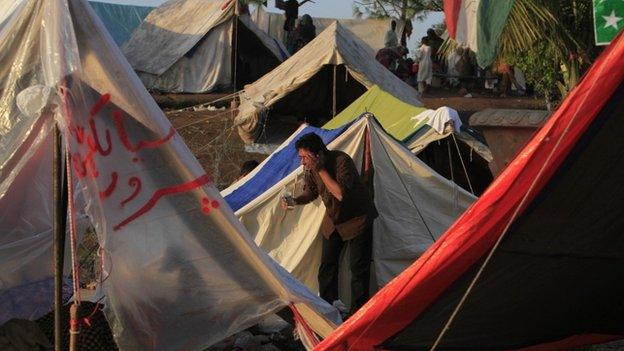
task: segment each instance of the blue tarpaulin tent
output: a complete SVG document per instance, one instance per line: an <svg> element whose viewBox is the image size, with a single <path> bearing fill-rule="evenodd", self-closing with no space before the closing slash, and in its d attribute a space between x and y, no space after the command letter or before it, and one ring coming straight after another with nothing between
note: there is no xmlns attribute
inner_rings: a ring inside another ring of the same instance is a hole
<svg viewBox="0 0 624 351"><path fill-rule="evenodd" d="M89 1L91 6L102 21L118 46L122 46L130 37L135 28L137 28L147 15L155 7L127 5L92 1L91 1Z"/></svg>

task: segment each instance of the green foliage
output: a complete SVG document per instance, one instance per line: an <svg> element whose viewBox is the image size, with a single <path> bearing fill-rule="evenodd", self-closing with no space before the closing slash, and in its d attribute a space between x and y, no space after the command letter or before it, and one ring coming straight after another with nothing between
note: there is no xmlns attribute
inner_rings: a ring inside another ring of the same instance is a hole
<svg viewBox="0 0 624 351"><path fill-rule="evenodd" d="M518 53L509 58L509 63L520 68L524 72L527 83L533 86L536 94L543 97L548 101L557 101L561 96L561 92L557 89L558 83L563 82L563 76L559 67L557 56L553 48L545 42L540 42L529 49Z"/></svg>
<svg viewBox="0 0 624 351"><path fill-rule="evenodd" d="M508 20L500 39L500 56L511 62L517 62L520 67L532 77L527 76L527 81L534 85L537 93L552 101L563 97L578 83L581 73L586 70L598 54L599 50L594 44L593 35L592 0L516 0L509 15Z"/></svg>
<svg viewBox="0 0 624 351"><path fill-rule="evenodd" d="M353 13L356 18L360 18L365 16L371 18L385 18L392 17L407 20L424 18L428 11L443 11L443 0L363 0L359 1L355 0L353 7Z"/></svg>

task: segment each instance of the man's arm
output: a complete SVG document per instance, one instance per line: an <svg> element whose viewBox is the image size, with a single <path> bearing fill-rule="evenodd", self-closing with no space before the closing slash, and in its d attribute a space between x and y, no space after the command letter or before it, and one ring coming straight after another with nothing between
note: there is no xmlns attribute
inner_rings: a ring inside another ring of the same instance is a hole
<svg viewBox="0 0 624 351"><path fill-rule="evenodd" d="M358 172L352 159L347 155L343 155L336 158L335 173L335 179L331 177L327 171L322 167L319 171L319 175L327 188L330 192L337 200L342 202L344 198L348 196L349 193L353 188L359 177Z"/></svg>
<svg viewBox="0 0 624 351"><path fill-rule="evenodd" d="M331 177L327 171L327 170L323 169L318 172L321 179L330 193L339 201L342 201L343 197L343 193L339 183Z"/></svg>
<svg viewBox="0 0 624 351"><path fill-rule="evenodd" d="M309 203L316 199L318 196L318 190L310 173L306 171L305 180L305 184L304 189L302 194L294 198L294 204L301 205Z"/></svg>

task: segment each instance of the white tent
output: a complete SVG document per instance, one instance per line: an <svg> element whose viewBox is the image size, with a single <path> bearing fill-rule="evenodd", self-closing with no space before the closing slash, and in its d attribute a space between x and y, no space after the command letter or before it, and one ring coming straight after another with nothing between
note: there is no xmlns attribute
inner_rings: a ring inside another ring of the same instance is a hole
<svg viewBox="0 0 624 351"><path fill-rule="evenodd" d="M385 34L390 28L390 23L393 19L344 19L313 17L313 24L315 25L317 34L322 32L333 23L337 21L363 41L374 55L380 49L384 47ZM258 7L252 14L252 18L258 27L273 37L284 41L285 37L285 32L283 29L285 18L283 13L278 13L268 12L262 7ZM403 22L395 18L397 25L396 33L399 37L403 29ZM299 15L303 15L305 11L300 8Z"/></svg>
<svg viewBox="0 0 624 351"><path fill-rule="evenodd" d="M279 115L319 120L323 119L328 120L354 101L368 89L375 85L402 101L414 106L422 106L415 90L377 62L364 43L340 24L335 22L308 44L272 71L253 83L246 86L242 95L238 114L235 120L242 138L247 142L253 142L259 138L265 124L273 117Z"/></svg>
<svg viewBox="0 0 624 351"><path fill-rule="evenodd" d="M299 165L294 144L299 137L308 132L315 132L327 142L329 149L341 150L352 156L361 171L364 164L372 164L374 202L379 214L373 226L373 251L374 269L377 287L383 286L421 255L476 198L472 195L436 173L382 129L375 119L368 114L347 127L331 130L326 130L305 125L300 128L249 175L221 192L224 197L255 239L256 243L285 268L311 289L318 290L317 273L320 260L321 240L319 232L325 209L319 198L307 206L296 206L294 210L287 211L280 208L280 200L285 187L296 196L303 190L303 168ZM370 163L364 162L367 136L370 141Z"/></svg>
<svg viewBox="0 0 624 351"><path fill-rule="evenodd" d="M122 49L128 60L148 89L172 92L184 92L193 93L232 89L253 81L280 64L288 55L286 50L280 42L272 38L254 24L249 15L241 12L237 0L171 0L152 11L135 31Z"/></svg>
<svg viewBox="0 0 624 351"><path fill-rule="evenodd" d="M85 0L26 0L21 2L0 26L0 288L2 316L38 318L46 310L19 312L30 307L33 283L51 281L52 212L51 167L54 150L52 146L54 122L58 124L62 135L69 183L86 206L70 201L70 215L84 209L96 231L104 259L105 311L116 341L122 350L202 350L229 335L253 325L269 314L288 306L301 313L304 324L322 336L328 335L337 321L336 311L297 282L257 247L177 133L142 85L102 24ZM50 284L37 287L45 292L50 306L52 296Z"/></svg>

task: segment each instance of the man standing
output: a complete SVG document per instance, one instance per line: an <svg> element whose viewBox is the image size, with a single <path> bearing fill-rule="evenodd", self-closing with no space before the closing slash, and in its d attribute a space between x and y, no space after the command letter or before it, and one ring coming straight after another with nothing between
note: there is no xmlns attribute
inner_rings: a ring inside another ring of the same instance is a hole
<svg viewBox="0 0 624 351"><path fill-rule="evenodd" d="M368 191L361 179L351 157L344 152L327 149L319 136L311 132L301 137L295 145L302 164L306 171L304 192L293 199L295 206L309 203L320 196L326 208L326 212L321 229L323 237L321 262L318 275L320 296L331 304L339 299L338 292L338 279L340 254L346 243L350 246L349 264L352 277L351 282L351 313L355 312L368 300L372 243L372 223L377 214ZM288 203L284 200L281 207L287 208Z"/></svg>
<svg viewBox="0 0 624 351"><path fill-rule="evenodd" d="M394 47L398 46L398 39L397 35L395 31L396 29L396 25L397 25L395 20L391 20L391 26L390 30L387 31L385 35L384 44L386 48L390 47Z"/></svg>

